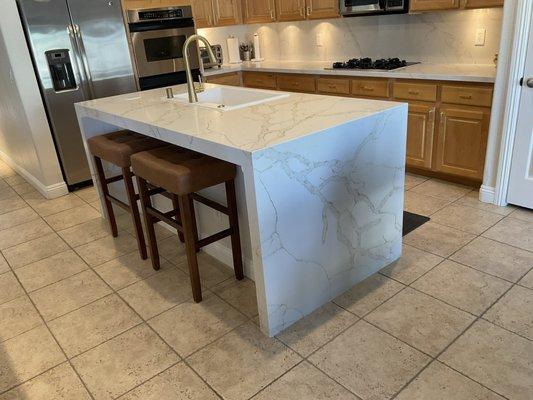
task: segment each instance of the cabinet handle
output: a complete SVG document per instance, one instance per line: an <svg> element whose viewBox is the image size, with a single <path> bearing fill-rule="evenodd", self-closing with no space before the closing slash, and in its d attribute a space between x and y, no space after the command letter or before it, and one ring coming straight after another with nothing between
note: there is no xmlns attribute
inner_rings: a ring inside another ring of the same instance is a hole
<svg viewBox="0 0 533 400"><path fill-rule="evenodd" d="M419 95L420 93L419 91L409 90L408 93L412 95Z"/></svg>
<svg viewBox="0 0 533 400"><path fill-rule="evenodd" d="M429 133L433 133L435 125L435 112L436 112L435 108L431 108L428 113L428 129L430 130Z"/></svg>
<svg viewBox="0 0 533 400"><path fill-rule="evenodd" d="M328 88L333 89L337 88L336 87L336 85L332 84L328 84Z"/></svg>
<svg viewBox="0 0 533 400"><path fill-rule="evenodd" d="M460 95L459 97L462 99L468 100L472 99L472 95Z"/></svg>
<svg viewBox="0 0 533 400"><path fill-rule="evenodd" d="M374 88L366 86L364 86L363 85L362 90L367 91L373 92L374 90Z"/></svg>
<svg viewBox="0 0 533 400"><path fill-rule="evenodd" d="M310 16L312 12L312 8L313 7L309 6L307 8L307 16Z"/></svg>

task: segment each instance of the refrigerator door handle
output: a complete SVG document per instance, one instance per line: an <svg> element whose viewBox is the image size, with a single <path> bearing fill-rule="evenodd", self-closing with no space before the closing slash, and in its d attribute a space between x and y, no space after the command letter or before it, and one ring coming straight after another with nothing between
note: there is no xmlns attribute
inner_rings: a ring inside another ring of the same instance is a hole
<svg viewBox="0 0 533 400"><path fill-rule="evenodd" d="M76 24L72 24L74 38L79 55L81 59L81 64L83 68L83 72L85 77L85 82L88 89L88 93L90 98L92 99L96 98L93 86L93 82L88 61L87 55L84 44L82 36L80 27Z"/></svg>
<svg viewBox="0 0 533 400"><path fill-rule="evenodd" d="M77 79L80 85L85 83L85 79L81 65L80 66L79 54L75 40L74 31L72 25L68 24L67 29L73 52L73 57L74 63L76 67L76 72L78 76Z"/></svg>

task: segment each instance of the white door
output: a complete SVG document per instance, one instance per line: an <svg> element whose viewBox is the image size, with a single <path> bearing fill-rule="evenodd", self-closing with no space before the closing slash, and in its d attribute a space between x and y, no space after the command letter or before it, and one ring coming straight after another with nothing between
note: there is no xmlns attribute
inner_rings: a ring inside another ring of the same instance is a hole
<svg viewBox="0 0 533 400"><path fill-rule="evenodd" d="M533 19L532 17L529 35L529 40L525 66L517 129L513 151L508 193L507 201L512 204L533 209Z"/></svg>

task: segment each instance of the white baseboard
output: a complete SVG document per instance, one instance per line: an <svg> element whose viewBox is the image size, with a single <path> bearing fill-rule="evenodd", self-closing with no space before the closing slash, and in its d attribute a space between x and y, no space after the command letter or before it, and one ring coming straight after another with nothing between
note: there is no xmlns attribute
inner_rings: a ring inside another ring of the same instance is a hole
<svg viewBox="0 0 533 400"><path fill-rule="evenodd" d="M13 159L6 154L0 150L0 158L14 170L20 175L47 199L53 199L68 194L68 187L64 181L51 185L45 185L36 178L30 173L22 167L17 164Z"/></svg>
<svg viewBox="0 0 533 400"><path fill-rule="evenodd" d="M490 186L482 185L479 192L479 199L481 202L494 204L495 198L495 188Z"/></svg>
<svg viewBox="0 0 533 400"><path fill-rule="evenodd" d="M221 242L216 242L207 246L202 249L206 253L232 268L233 264L233 260L232 253L231 249L227 248L228 247L222 245ZM243 256L243 262L244 272L245 276L254 281L255 279L252 267L251 269L252 264L250 260Z"/></svg>

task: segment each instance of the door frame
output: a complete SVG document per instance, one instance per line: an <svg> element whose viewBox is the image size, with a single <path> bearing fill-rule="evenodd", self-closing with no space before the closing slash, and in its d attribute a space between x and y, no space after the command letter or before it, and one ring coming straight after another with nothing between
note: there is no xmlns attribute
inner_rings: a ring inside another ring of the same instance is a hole
<svg viewBox="0 0 533 400"><path fill-rule="evenodd" d="M517 131L517 124L520 102L523 89L519 82L523 76L526 60L530 26L533 15L533 0L521 0L517 6L516 11L515 26L512 47L504 114L503 121L497 172L493 203L500 206L507 206L507 197L514 144Z"/></svg>

